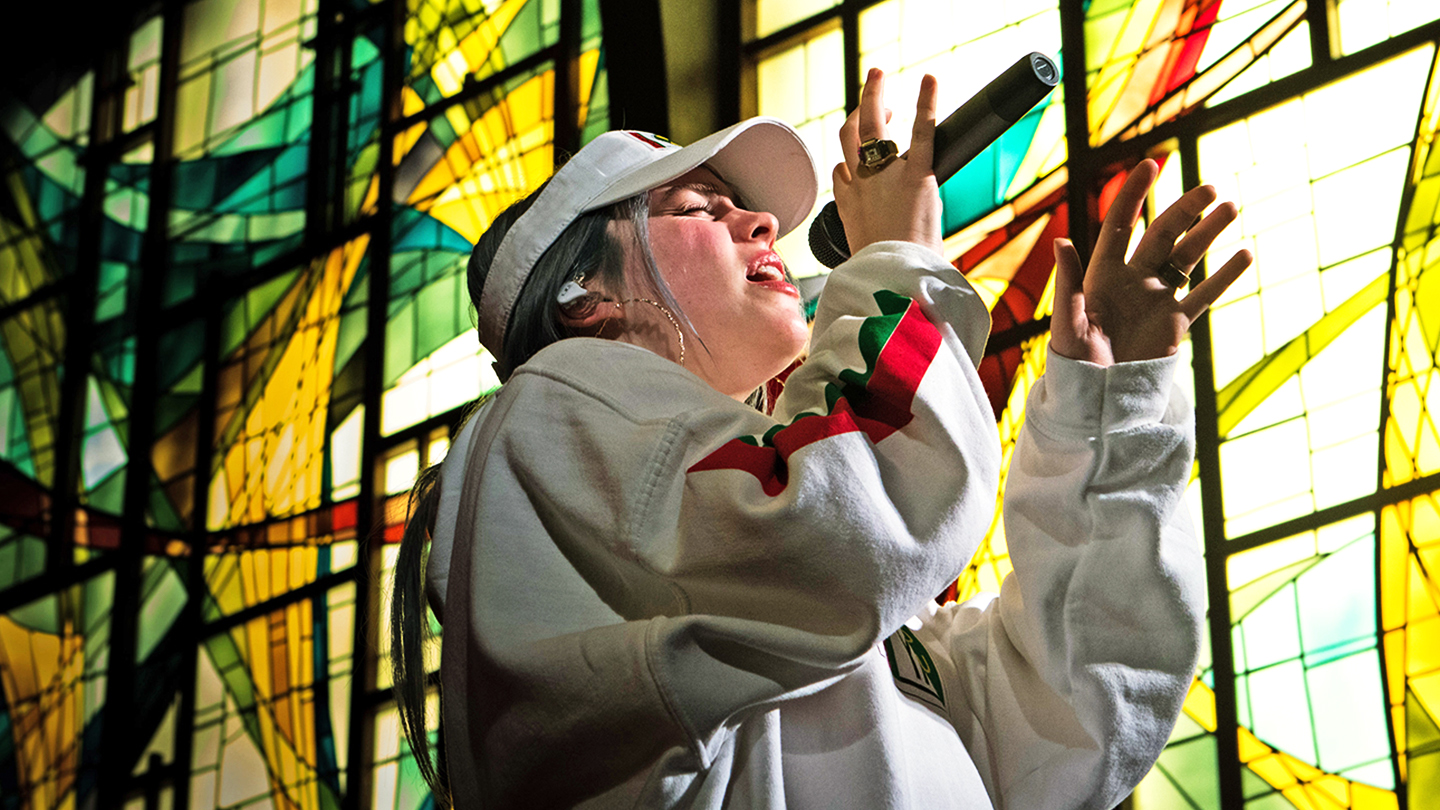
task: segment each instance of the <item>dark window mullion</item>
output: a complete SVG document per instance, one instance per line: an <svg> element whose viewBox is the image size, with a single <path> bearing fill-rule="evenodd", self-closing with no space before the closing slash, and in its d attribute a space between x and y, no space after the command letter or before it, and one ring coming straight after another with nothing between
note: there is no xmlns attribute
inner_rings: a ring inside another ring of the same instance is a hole
<svg viewBox="0 0 1440 810"><path fill-rule="evenodd" d="M150 530L145 519L153 470L150 453L155 434L160 329L156 329L161 294L168 265L168 221L175 161L173 150L183 6L181 0L165 2L161 60L146 227L140 249L138 294L135 299L136 346L129 419L128 455L113 605L105 712L101 734L101 751L105 753L97 790L100 807L122 807L135 760L144 749L134 743L137 678L136 646L144 565L145 540Z"/></svg>
<svg viewBox="0 0 1440 810"><path fill-rule="evenodd" d="M552 151L557 167L565 155L574 154L580 147L580 129L578 120L579 100L579 62L581 48L583 0L560 0L559 41L559 53L554 63L555 77L554 88L553 131L554 147Z"/></svg>
<svg viewBox="0 0 1440 810"><path fill-rule="evenodd" d="M859 104L862 82L860 62L859 33L859 15L862 5L861 0L846 0L841 9L845 104L846 112L857 110Z"/></svg>
<svg viewBox="0 0 1440 810"><path fill-rule="evenodd" d="M1217 727L1215 733L1221 807L1242 807L1244 802L1238 744L1238 718L1228 581L1226 564L1232 549L1226 542L1219 449L1213 356L1209 317L1201 317L1190 329L1194 376L1196 427L1196 457L1199 465L1209 608L1209 626L1212 661L1212 675ZM1197 136L1193 133L1179 140L1183 187L1188 190L1201 185ZM1193 285L1206 278L1207 269L1203 258L1193 271Z"/></svg>
<svg viewBox="0 0 1440 810"><path fill-rule="evenodd" d="M97 53L94 70L94 92L91 101L89 146L80 158L85 174L79 217L80 221L73 275L66 279L61 268L58 282L65 292L59 303L64 313L64 344L61 352L62 366L56 370L59 376L59 408L50 447L52 459L51 492L47 570L53 572L74 566L74 536L83 454L87 384L95 340L95 306L106 217L104 207L110 168L120 157L115 148L121 129L121 113L128 76L125 70L127 48L125 42Z"/></svg>
<svg viewBox="0 0 1440 810"><path fill-rule="evenodd" d="M401 99L407 50L403 35L408 5L400 0L389 0L380 52L383 63L379 153L376 166L378 186L377 212L372 221L368 278L363 397L365 408L362 430L361 477L357 508L357 556L355 570L353 655L355 664L352 670L346 789L341 807L356 810L371 793L370 775L373 746L373 725L368 703L364 699L374 678L375 662L372 654L371 590L385 586L373 577L380 558L376 546L383 535L383 494L377 492L376 484L381 438L381 405L384 388L385 337L388 312L393 230L394 149L396 136L402 131L395 126L403 117Z"/></svg>
<svg viewBox="0 0 1440 810"><path fill-rule="evenodd" d="M1080 3L1062 3L1060 9L1062 48L1061 55L1065 112L1068 180L1068 238L1074 245L1083 263L1088 264L1092 245L1088 206L1088 195L1095 176L1095 162L1091 152L1086 79L1085 12Z"/></svg>

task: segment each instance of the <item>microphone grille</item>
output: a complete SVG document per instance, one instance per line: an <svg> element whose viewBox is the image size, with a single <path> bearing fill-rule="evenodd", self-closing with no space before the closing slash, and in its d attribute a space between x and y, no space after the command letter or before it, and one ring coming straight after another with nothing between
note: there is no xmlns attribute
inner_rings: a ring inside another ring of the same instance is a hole
<svg viewBox="0 0 1440 810"><path fill-rule="evenodd" d="M826 204L812 222L808 235L809 246L815 258L827 267L834 268L850 257L849 248L835 203L833 201Z"/></svg>

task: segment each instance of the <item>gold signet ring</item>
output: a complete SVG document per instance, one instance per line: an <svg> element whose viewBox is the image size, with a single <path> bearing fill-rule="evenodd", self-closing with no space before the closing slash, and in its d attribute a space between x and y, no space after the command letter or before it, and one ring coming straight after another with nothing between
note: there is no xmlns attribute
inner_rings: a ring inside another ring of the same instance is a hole
<svg viewBox="0 0 1440 810"><path fill-rule="evenodd" d="M870 169L879 169L894 160L899 154L898 146L893 140L885 139L870 138L861 143L859 147L859 162L862 167Z"/></svg>

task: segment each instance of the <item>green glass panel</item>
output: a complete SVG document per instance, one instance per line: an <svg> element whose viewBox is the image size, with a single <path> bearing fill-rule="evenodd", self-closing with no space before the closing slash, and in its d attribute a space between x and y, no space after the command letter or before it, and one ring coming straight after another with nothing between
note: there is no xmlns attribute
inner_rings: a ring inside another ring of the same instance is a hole
<svg viewBox="0 0 1440 810"><path fill-rule="evenodd" d="M1318 752L1318 766L1329 772L1340 772L1370 762L1385 761L1388 767L1390 748L1384 711L1385 699L1382 685L1378 653L1373 649L1309 669L1306 675L1306 683L1313 709L1315 735ZM1376 787L1394 788L1387 774L1384 782L1372 782Z"/></svg>
<svg viewBox="0 0 1440 810"><path fill-rule="evenodd" d="M1242 795L1247 799L1265 795L1272 792L1273 788L1252 770L1248 768L1241 768Z"/></svg>
<svg viewBox="0 0 1440 810"><path fill-rule="evenodd" d="M47 487L52 483L61 379L59 367L63 357L65 331L61 315L63 300L51 297L0 322L0 461L7 462L16 473Z"/></svg>
<svg viewBox="0 0 1440 810"><path fill-rule="evenodd" d="M1360 639L1366 639L1373 645L1376 628L1376 611L1373 584L1375 576L1373 539L1367 538L1342 549L1299 577L1296 586L1300 630L1307 658L1312 659L1337 646Z"/></svg>
<svg viewBox="0 0 1440 810"><path fill-rule="evenodd" d="M1219 807L1218 760L1214 737L1208 734L1178 745L1167 747L1158 763L1158 767L1167 777L1175 792L1183 798L1185 804L1167 805L1160 802L1161 796L1152 797L1138 797L1137 808L1175 806L1208 810Z"/></svg>
<svg viewBox="0 0 1440 810"><path fill-rule="evenodd" d="M45 568L47 545L44 540L18 531L7 526L0 525L0 591L42 574Z"/></svg>
<svg viewBox="0 0 1440 810"><path fill-rule="evenodd" d="M1310 713L1311 708L1306 696L1303 665L1297 659L1252 672L1247 676L1254 733L1263 741L1278 749L1308 762L1315 762L1316 754Z"/></svg>
<svg viewBox="0 0 1440 810"><path fill-rule="evenodd" d="M1301 651L1297 618L1294 608L1294 587L1287 585L1251 612L1241 624L1244 634L1247 668L1252 671L1260 670L1267 666L1299 657Z"/></svg>
<svg viewBox="0 0 1440 810"><path fill-rule="evenodd" d="M187 592L182 577L184 567L188 564L184 558L149 557L145 561L142 577L140 615L137 624L136 661L144 663L169 631L188 601Z"/></svg>

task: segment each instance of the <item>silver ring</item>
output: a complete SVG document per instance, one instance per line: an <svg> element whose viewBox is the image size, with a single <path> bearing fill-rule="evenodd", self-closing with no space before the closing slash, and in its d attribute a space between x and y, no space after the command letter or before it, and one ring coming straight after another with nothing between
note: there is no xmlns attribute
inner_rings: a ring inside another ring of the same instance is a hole
<svg viewBox="0 0 1440 810"><path fill-rule="evenodd" d="M1187 286L1190 280L1189 275L1178 267L1171 260L1166 260L1156 270L1156 274L1161 281L1172 288L1182 288Z"/></svg>

